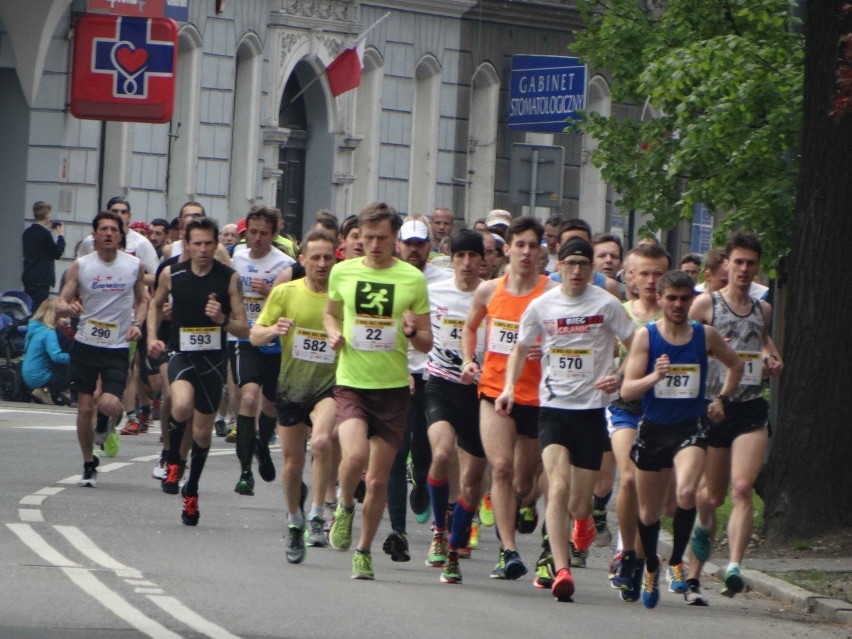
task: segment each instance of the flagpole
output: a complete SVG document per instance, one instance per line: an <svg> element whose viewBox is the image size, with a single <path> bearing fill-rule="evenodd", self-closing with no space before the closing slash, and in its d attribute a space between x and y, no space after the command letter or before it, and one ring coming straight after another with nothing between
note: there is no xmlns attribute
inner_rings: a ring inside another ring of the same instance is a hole
<svg viewBox="0 0 852 639"><path fill-rule="evenodd" d="M347 48L352 48L356 46L365 39L369 32L390 17L391 12L388 12L380 18L360 34ZM322 73L317 75L291 99L290 104L292 104L325 75L327 71L327 67L323 69Z"/></svg>

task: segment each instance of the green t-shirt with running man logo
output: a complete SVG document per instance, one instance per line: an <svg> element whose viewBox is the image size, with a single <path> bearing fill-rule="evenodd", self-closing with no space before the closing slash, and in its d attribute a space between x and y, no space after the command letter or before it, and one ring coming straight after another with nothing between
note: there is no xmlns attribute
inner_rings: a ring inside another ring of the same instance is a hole
<svg viewBox="0 0 852 639"><path fill-rule="evenodd" d="M430 309L426 281L420 270L398 259L392 267L385 269L374 269L364 265L365 258L356 258L337 264L331 271L329 282L329 299L344 303L343 332L345 344L340 353L337 371L337 384L359 389L388 389L408 386L407 338L403 335L403 316L406 309L418 314L428 314Z"/></svg>

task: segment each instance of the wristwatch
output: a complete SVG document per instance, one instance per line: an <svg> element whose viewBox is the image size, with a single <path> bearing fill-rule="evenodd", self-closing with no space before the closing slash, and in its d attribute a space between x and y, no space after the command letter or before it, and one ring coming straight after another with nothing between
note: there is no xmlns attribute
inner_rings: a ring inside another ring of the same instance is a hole
<svg viewBox="0 0 852 639"><path fill-rule="evenodd" d="M131 325L131 327L141 327L141 323L136 320L132 320Z"/></svg>
<svg viewBox="0 0 852 639"><path fill-rule="evenodd" d="M730 398L727 395L721 394L716 397L722 402L724 410L727 410L732 402Z"/></svg>

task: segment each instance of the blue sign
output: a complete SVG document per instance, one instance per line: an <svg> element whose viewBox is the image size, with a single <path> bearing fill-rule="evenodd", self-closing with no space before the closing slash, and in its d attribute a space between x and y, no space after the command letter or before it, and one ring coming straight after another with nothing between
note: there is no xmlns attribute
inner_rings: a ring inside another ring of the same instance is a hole
<svg viewBox="0 0 852 639"><path fill-rule="evenodd" d="M555 56L515 55L512 59L509 108L509 128L513 130L552 133L563 133L568 118L578 119L577 111L585 109L586 95L587 67L576 58Z"/></svg>

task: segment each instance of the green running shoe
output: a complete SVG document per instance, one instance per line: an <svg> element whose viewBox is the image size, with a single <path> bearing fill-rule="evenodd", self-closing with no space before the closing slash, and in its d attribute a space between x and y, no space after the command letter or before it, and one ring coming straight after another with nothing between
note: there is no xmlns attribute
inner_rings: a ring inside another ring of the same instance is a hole
<svg viewBox="0 0 852 639"><path fill-rule="evenodd" d="M554 566L552 554L545 548L542 552L537 562L536 571L536 575L533 582L536 588L545 589L551 589L554 581Z"/></svg>
<svg viewBox="0 0 852 639"><path fill-rule="evenodd" d="M446 532L435 532L430 547L425 564L430 567L443 567L447 560L447 553L448 549Z"/></svg>
<svg viewBox="0 0 852 639"><path fill-rule="evenodd" d="M462 576L460 570L458 553L453 551L448 553L446 563L440 577L441 583L456 584L462 584Z"/></svg>
<svg viewBox="0 0 852 639"><path fill-rule="evenodd" d="M743 591L745 583L741 575L739 567L733 567L726 570L724 582L725 583L724 587L720 590L720 594L729 598L733 598L737 594Z"/></svg>
<svg viewBox="0 0 852 639"><path fill-rule="evenodd" d="M240 478L237 483L234 490L237 494L248 496L254 496L254 486L255 484L252 472L248 470L242 472Z"/></svg>
<svg viewBox="0 0 852 639"><path fill-rule="evenodd" d="M353 555L352 566L352 579L365 580L374 580L374 573L372 567L371 554L368 552L362 552L356 550Z"/></svg>
<svg viewBox="0 0 852 639"><path fill-rule="evenodd" d="M708 530L696 526L691 544L692 551L696 559L702 562L707 561L711 552L711 542Z"/></svg>
<svg viewBox="0 0 852 639"><path fill-rule="evenodd" d="M341 501L339 501L333 517L332 525L329 534L329 542L333 549L340 550L345 550L350 547L352 538L352 530L355 511L354 506L351 510L347 510Z"/></svg>
<svg viewBox="0 0 852 639"><path fill-rule="evenodd" d="M494 568L490 574L490 578L495 579L499 579L506 580L505 567L505 561L504 552L500 549L498 561Z"/></svg>
<svg viewBox="0 0 852 639"><path fill-rule="evenodd" d="M108 457L112 458L117 456L120 448L119 439L115 430L112 428L104 441L103 446L104 451Z"/></svg>

